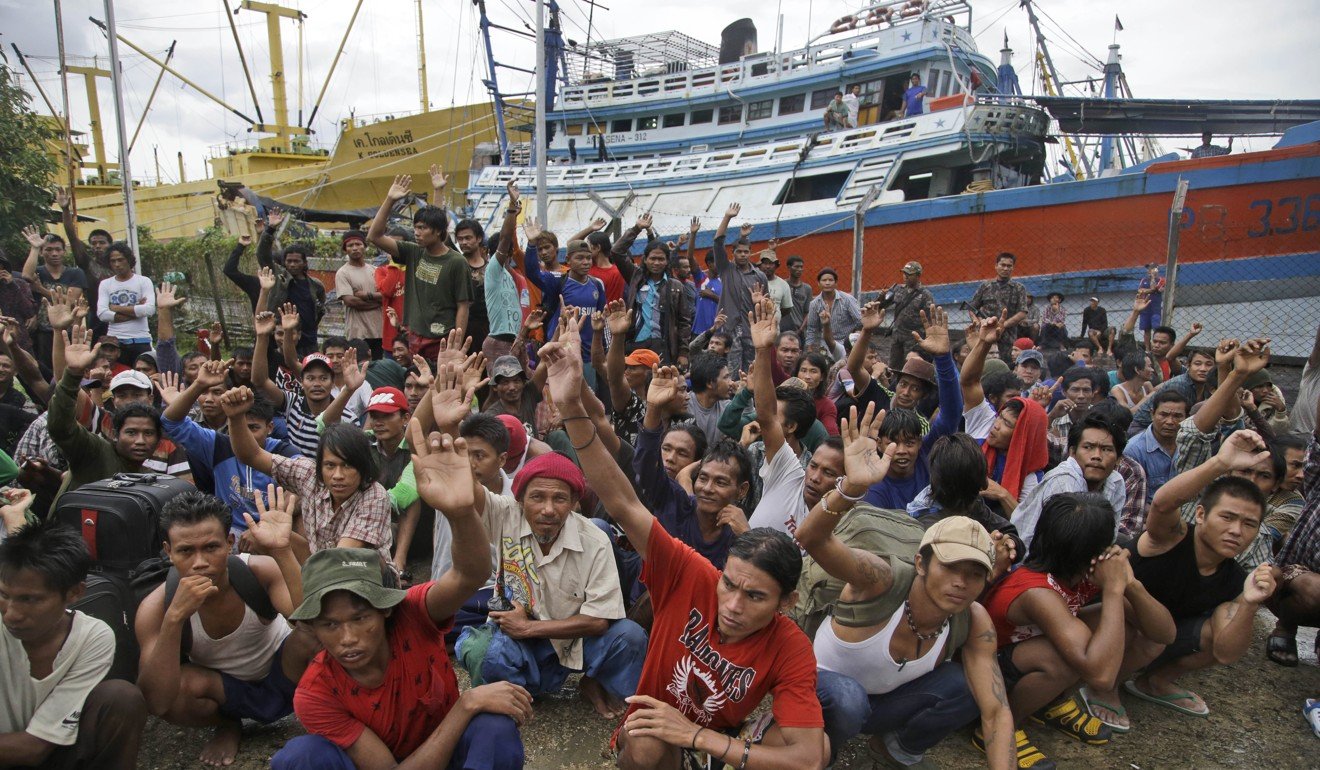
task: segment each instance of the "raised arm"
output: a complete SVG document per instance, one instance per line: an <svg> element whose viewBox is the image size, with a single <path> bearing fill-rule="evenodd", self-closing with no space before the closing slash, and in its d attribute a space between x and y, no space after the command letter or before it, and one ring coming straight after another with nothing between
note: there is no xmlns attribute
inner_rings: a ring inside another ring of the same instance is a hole
<svg viewBox="0 0 1320 770"><path fill-rule="evenodd" d="M853 346L848 355L846 366L855 384L855 394L846 394L853 395L862 393L871 382L871 373L864 364L873 336L883 323L885 311L879 302L871 302L864 307L861 314L862 324L857 342Z"/></svg>
<svg viewBox="0 0 1320 770"><path fill-rule="evenodd" d="M612 432L607 426L602 426L590 418L582 399L583 378L579 320L571 317L564 319L557 330L556 340L541 349L542 366L548 367L548 383L552 398L559 409L572 445L577 453L588 484L596 493L604 507L623 530L638 553L645 559L654 517L638 498L632 485L596 434L603 429ZM677 372L670 367L658 368L653 378L652 389L659 380L671 389L676 387Z"/></svg>
<svg viewBox="0 0 1320 770"><path fill-rule="evenodd" d="M228 361L207 361L202 364L194 381L167 405L162 415L167 420L177 422L186 418L197 400L211 388L224 384L226 375L232 363L232 359Z"/></svg>
<svg viewBox="0 0 1320 770"><path fill-rule="evenodd" d="M393 257L399 257L398 241L386 234L390 212L396 204L410 193L411 175L396 176L387 192L386 196L371 223L368 230L367 239L371 244Z"/></svg>
<svg viewBox="0 0 1320 770"><path fill-rule="evenodd" d="M778 411L778 402L772 372L779 327L775 320L775 306L768 297L762 297L748 317L753 344L755 348L755 364L751 374L756 417L765 450L765 463L769 463L786 442L782 421Z"/></svg>
<svg viewBox="0 0 1320 770"><path fill-rule="evenodd" d="M442 209L447 209L447 204L444 198L444 192L449 181L448 176L439 165L432 163L428 169L429 175L432 185L432 197L430 201L431 205L435 206Z"/></svg>
<svg viewBox="0 0 1320 770"><path fill-rule="evenodd" d="M247 426L246 416L255 398L252 390L246 387L239 387L228 390L221 398L221 406L228 419L231 446L234 454L240 462L268 476L272 473L273 457L264 447L260 446Z"/></svg>
<svg viewBox="0 0 1320 770"><path fill-rule="evenodd" d="M929 311L921 311L921 319L924 329L924 335L913 332L920 348L932 357L935 369L939 404L940 408L925 440L928 444L933 442L940 436L950 434L958 430L964 409L956 364L952 357L947 314L939 305L931 305Z"/></svg>
<svg viewBox="0 0 1320 770"><path fill-rule="evenodd" d="M612 337L612 341L606 356L606 377L612 404L616 410L624 409L630 400L631 393L626 384L624 374L626 366L626 339L631 326L631 313L622 300L615 300L607 304L604 314L606 323ZM599 338L604 335L595 335Z"/></svg>
<svg viewBox="0 0 1320 770"><path fill-rule="evenodd" d="M48 292L37 278L38 257L45 240L36 226L27 226L22 229L22 235L29 244L29 251L22 270L22 275L29 280L34 291L43 297L49 296Z"/></svg>
<svg viewBox="0 0 1320 770"><path fill-rule="evenodd" d="M75 264L90 275L90 255L86 244L80 239L77 222L71 207L72 200L68 190L63 187L56 187L56 203L61 209L61 221L67 240L69 248L73 255Z"/></svg>
<svg viewBox="0 0 1320 770"><path fill-rule="evenodd" d="M887 592L893 584L893 572L887 559L863 549L851 548L835 535L833 530L855 503L848 498L861 498L871 486L885 478L896 447L891 443L882 454L878 452L877 436L885 415L884 409L876 414L873 403L869 405L859 421L856 406L851 409L850 418L841 419L840 434L844 441L845 475L842 479L844 494L832 489L818 501L797 529L796 537L802 548L832 576L852 586L859 600L869 599Z"/></svg>
<svg viewBox="0 0 1320 770"><path fill-rule="evenodd" d="M509 201L502 224L495 256L500 265L507 266L512 258L516 243L517 227L517 218L522 209L517 183L512 179L507 185Z"/></svg>
<svg viewBox="0 0 1320 770"><path fill-rule="evenodd" d="M366 380L366 372L369 361L358 363L356 348L350 347L343 355L340 366L344 384L321 416L322 421L327 427L342 421L345 408L354 395Z"/></svg>
<svg viewBox="0 0 1320 770"><path fill-rule="evenodd" d="M577 232L569 239L570 241L585 240L588 236L605 228L608 222L605 218L596 218L587 225Z"/></svg>
<svg viewBox="0 0 1320 770"><path fill-rule="evenodd" d="M722 275L730 265L726 243L726 234L732 219L740 214L741 208L739 203L732 203L726 211L714 235L712 246L712 251L714 258L715 271L717 275Z"/></svg>
<svg viewBox="0 0 1320 770"><path fill-rule="evenodd" d="M1269 340L1259 339L1239 343L1231 340L1221 341L1215 352L1217 365L1222 367L1224 374L1220 377L1218 387L1192 417L1193 423L1201 433L1214 433L1223 419L1237 418L1242 408L1238 393L1249 376L1263 369L1269 361Z"/></svg>
<svg viewBox="0 0 1320 770"><path fill-rule="evenodd" d="M1179 356L1181 356L1190 343L1192 339L1201 333L1203 329L1203 325L1199 323L1193 323L1186 334L1179 338L1166 354L1164 359L1175 364Z"/></svg>
<svg viewBox="0 0 1320 770"><path fill-rule="evenodd" d="M261 311L254 318L254 343L252 369L252 387L262 393L264 397L278 405L284 403L284 391L270 379L268 349L270 337L274 335L275 319L273 312Z"/></svg>
<svg viewBox="0 0 1320 770"><path fill-rule="evenodd" d="M259 266L274 269L273 250L275 237L279 226L284 218L284 213L278 209L272 208L266 213L266 224L259 237L256 252L256 258Z"/></svg>
<svg viewBox="0 0 1320 770"><path fill-rule="evenodd" d="M644 213L639 218L635 225L624 232L611 248L610 257L612 263L619 269L620 273L626 282L630 283L637 268L630 255L631 248L640 233L650 228L652 224L652 217L650 213Z"/></svg>
<svg viewBox="0 0 1320 770"><path fill-rule="evenodd" d="M1182 505L1197 498L1210 483L1220 476L1235 470L1249 468L1261 461L1267 448L1263 439L1252 430L1240 430L1235 432L1222 443L1218 452L1210 460L1173 477L1157 490L1150 505L1142 541L1159 550L1166 550L1179 542L1186 533L1186 524L1179 515Z"/></svg>
<svg viewBox="0 0 1320 770"><path fill-rule="evenodd" d="M960 377L960 382L964 412L978 406L985 400L981 380L988 351L995 345L1003 330L1007 317L1005 310L998 318L979 319L972 315L972 325L969 329L973 346L964 362Z"/></svg>

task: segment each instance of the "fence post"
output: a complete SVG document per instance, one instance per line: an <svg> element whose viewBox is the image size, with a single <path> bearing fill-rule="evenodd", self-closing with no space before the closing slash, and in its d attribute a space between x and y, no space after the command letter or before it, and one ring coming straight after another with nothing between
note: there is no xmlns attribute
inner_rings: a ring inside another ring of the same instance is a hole
<svg viewBox="0 0 1320 770"><path fill-rule="evenodd" d="M1189 184L1187 180L1180 177L1177 183L1169 218L1166 264L1166 283L1163 298L1162 316L1166 324L1173 325L1173 313L1176 306L1175 298L1177 282L1178 252L1181 220Z"/></svg>
<svg viewBox="0 0 1320 770"><path fill-rule="evenodd" d="M880 186L873 185L857 204L854 213L854 219L853 234L854 238L853 251L853 268L851 286L853 296L860 301L862 293L862 267L864 244L865 213L880 192Z"/></svg>

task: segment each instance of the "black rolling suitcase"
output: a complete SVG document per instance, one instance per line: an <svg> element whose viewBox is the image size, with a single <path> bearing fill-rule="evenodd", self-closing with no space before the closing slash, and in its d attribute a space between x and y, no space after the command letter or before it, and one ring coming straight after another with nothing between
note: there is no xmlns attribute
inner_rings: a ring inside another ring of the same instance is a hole
<svg viewBox="0 0 1320 770"><path fill-rule="evenodd" d="M139 650L133 628L133 622L138 603L165 578L169 565L161 555L163 537L158 524L159 514L166 502L181 493L195 489L190 483L165 474L118 474L112 478L94 482L60 496L53 515L59 522L80 532L92 556L93 568L86 581L84 595L72 607L107 623L116 636L116 652L109 678L136 680Z"/></svg>

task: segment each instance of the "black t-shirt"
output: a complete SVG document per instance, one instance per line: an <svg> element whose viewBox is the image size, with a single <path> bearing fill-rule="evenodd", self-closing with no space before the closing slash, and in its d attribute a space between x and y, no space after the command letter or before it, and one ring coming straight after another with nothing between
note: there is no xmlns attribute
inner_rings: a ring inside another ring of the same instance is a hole
<svg viewBox="0 0 1320 770"><path fill-rule="evenodd" d="M1233 559L1225 559L1213 575L1203 576L1197 567L1194 543L1195 525L1189 525L1187 533L1181 541L1166 553L1156 556L1144 557L1138 554L1136 537L1124 545L1130 552L1130 562L1134 573L1152 596L1168 609L1176 620L1207 615L1221 604L1233 600L1241 594L1246 577L1246 571Z"/></svg>

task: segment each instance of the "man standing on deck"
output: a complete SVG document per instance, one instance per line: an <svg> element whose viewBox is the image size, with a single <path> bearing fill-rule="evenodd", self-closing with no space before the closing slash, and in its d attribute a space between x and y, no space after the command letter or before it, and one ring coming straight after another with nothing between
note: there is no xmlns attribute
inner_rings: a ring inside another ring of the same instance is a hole
<svg viewBox="0 0 1320 770"><path fill-rule="evenodd" d="M927 89L921 83L920 74L912 73L910 80L910 86L903 95L904 109L904 117L910 117L923 114L923 102Z"/></svg>
<svg viewBox="0 0 1320 770"><path fill-rule="evenodd" d="M1193 159L1221 156L1231 154L1232 148L1233 138L1229 137L1228 143L1227 147L1212 144L1213 135L1209 132L1202 133L1202 144L1191 151L1190 156Z"/></svg>

